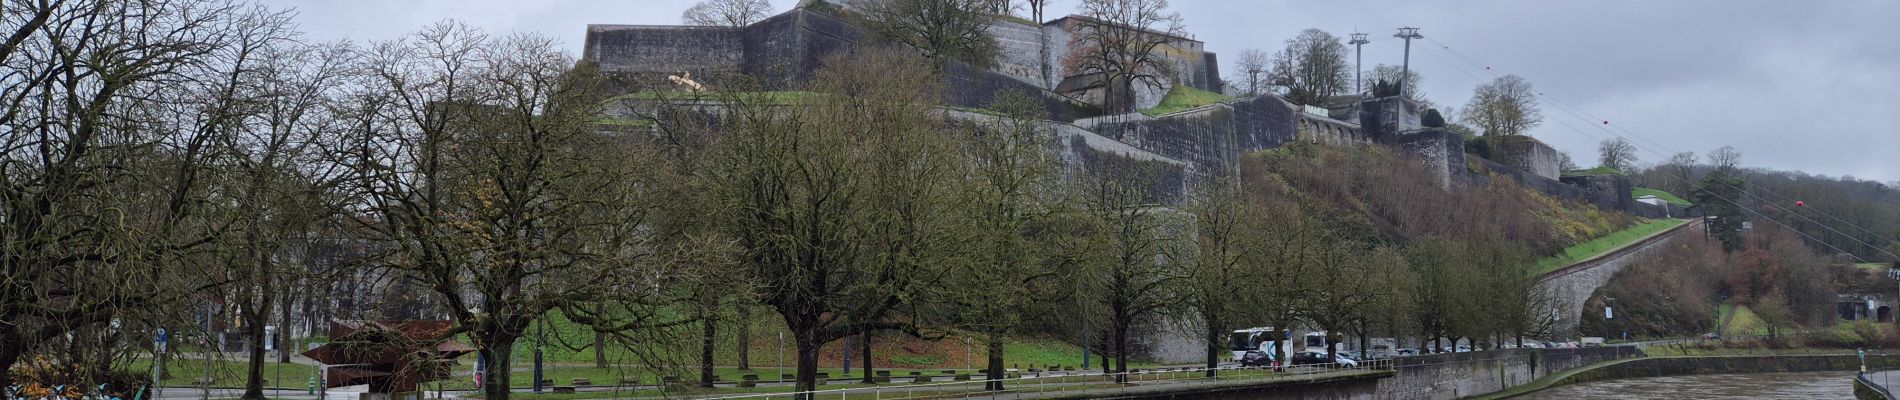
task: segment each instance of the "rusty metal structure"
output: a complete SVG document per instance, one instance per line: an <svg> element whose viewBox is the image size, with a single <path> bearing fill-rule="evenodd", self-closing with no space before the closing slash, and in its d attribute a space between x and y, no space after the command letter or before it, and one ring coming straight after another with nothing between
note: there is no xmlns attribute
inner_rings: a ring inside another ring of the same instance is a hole
<svg viewBox="0 0 1900 400"><path fill-rule="evenodd" d="M450 339L447 334L453 325L448 321L332 321L330 332L331 341L301 354L327 366L323 385L327 388L367 384L371 393L400 393L417 391L421 383L449 378L459 356L475 351L473 347Z"/></svg>

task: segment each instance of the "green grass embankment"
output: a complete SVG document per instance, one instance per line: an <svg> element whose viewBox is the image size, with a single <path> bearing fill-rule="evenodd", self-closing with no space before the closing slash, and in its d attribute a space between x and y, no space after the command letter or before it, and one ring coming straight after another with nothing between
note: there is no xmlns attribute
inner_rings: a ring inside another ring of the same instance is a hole
<svg viewBox="0 0 1900 400"><path fill-rule="evenodd" d="M1670 204L1682 206L1690 206L1692 203L1666 191L1658 189L1637 187L1633 189L1631 194L1633 198L1640 198L1646 196L1655 196Z"/></svg>
<svg viewBox="0 0 1900 400"><path fill-rule="evenodd" d="M1564 249L1560 254L1538 260L1533 271L1540 275L1608 253L1652 235L1686 223L1688 220L1672 219L1658 219L1647 221L1632 227L1608 234Z"/></svg>
<svg viewBox="0 0 1900 400"><path fill-rule="evenodd" d="M1175 85L1158 105L1152 108L1139 111L1145 115L1154 116L1177 112L1234 99L1232 97L1209 91L1194 88L1183 85Z"/></svg>

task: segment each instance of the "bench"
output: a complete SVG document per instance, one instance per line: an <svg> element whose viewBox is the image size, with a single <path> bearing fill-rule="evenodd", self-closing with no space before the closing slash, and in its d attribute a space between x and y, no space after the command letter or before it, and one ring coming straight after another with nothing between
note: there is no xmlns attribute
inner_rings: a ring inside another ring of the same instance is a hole
<svg viewBox="0 0 1900 400"><path fill-rule="evenodd" d="M573 386L593 386L589 378L572 378L571 382Z"/></svg>
<svg viewBox="0 0 1900 400"><path fill-rule="evenodd" d="M576 387L572 386L556 386L552 388L552 393L559 394L572 394L576 393Z"/></svg>

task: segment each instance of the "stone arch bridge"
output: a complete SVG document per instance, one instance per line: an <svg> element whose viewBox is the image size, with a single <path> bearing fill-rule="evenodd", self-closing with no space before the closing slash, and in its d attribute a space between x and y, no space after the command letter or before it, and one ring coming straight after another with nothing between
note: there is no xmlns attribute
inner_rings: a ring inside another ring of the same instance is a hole
<svg viewBox="0 0 1900 400"><path fill-rule="evenodd" d="M1700 234L1702 219L1698 218L1668 230L1653 234L1616 250L1539 276L1538 285L1553 298L1552 304L1559 318L1553 330L1556 337L1573 338L1579 337L1579 326L1584 304L1598 288L1606 284L1618 271L1640 259L1645 254L1682 235Z"/></svg>

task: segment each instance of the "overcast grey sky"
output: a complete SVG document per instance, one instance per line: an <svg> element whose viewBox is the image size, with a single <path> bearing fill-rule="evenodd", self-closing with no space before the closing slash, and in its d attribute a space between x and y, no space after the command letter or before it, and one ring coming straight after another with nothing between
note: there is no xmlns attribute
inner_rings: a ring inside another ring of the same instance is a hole
<svg viewBox="0 0 1900 400"><path fill-rule="evenodd" d="M1546 122L1531 135L1573 155L1582 166L1595 165L1597 141L1609 137L1601 120L1634 133L1637 143L1657 152L1694 151L1700 154L1726 144L1738 148L1746 165L1888 181L1900 179L1900 48L1894 41L1900 34L1900 2L1865 0L1837 1L1531 1L1511 0L1448 2L1175 0L1172 8L1182 14L1190 32L1222 57L1222 69L1231 74L1234 56L1248 47L1274 52L1301 29L1319 28L1343 37L1356 30L1369 33L1373 42L1365 47L1365 67L1401 62L1403 46L1391 33L1398 26L1416 26L1428 40L1414 41L1412 66L1424 76L1423 92L1437 104L1462 108L1474 86L1497 72L1523 75L1546 95L1592 117L1580 119L1545 101ZM577 57L586 24L675 24L693 0L265 0L267 4L297 8L300 24L311 40L387 40L439 20L454 19L497 33L538 32L560 38ZM1056 0L1045 12L1051 18L1072 13L1076 0ZM1667 157L1645 149L1638 154L1647 164ZM797 0L770 0L779 12L791 7ZM1441 46L1448 46L1479 65L1471 65Z"/></svg>

